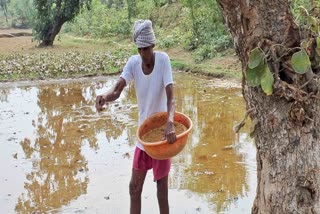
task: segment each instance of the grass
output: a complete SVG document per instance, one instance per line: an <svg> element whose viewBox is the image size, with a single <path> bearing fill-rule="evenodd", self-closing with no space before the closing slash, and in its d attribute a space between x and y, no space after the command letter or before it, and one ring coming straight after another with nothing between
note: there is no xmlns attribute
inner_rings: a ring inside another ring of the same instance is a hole
<svg viewBox="0 0 320 214"><path fill-rule="evenodd" d="M189 66L184 62L183 61L175 60L171 60L172 69L175 70L187 70Z"/></svg>

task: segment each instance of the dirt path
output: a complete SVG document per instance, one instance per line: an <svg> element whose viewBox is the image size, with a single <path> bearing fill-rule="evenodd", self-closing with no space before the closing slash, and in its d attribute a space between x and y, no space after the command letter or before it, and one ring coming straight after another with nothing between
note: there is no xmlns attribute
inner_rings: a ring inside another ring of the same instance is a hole
<svg viewBox="0 0 320 214"><path fill-rule="evenodd" d="M2 53L7 54L5 53L18 52L25 51L27 50L34 49L36 45L36 43L32 41L33 37L31 36L17 36L19 37L14 37L6 38L8 37L0 38L0 54ZM32 31L30 30L10 29L7 29L5 30L0 30L0 35L10 34L25 33L31 34Z"/></svg>

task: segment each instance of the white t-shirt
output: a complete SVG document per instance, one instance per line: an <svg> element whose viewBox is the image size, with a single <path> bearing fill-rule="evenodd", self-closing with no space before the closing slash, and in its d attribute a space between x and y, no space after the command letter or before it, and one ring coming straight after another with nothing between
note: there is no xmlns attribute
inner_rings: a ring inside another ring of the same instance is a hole
<svg viewBox="0 0 320 214"><path fill-rule="evenodd" d="M163 111L167 111L167 99L165 87L169 84L173 83L172 70L169 57L166 53L157 51L155 51L155 62L153 70L149 75L145 75L142 70L142 60L140 55L135 55L130 57L122 72L121 77L125 79L127 86L131 81L135 81L134 82L138 104L139 115L139 119L138 123L139 127L143 121L148 117L153 114L157 112ZM137 145L140 149L144 150L142 145L137 141Z"/></svg>

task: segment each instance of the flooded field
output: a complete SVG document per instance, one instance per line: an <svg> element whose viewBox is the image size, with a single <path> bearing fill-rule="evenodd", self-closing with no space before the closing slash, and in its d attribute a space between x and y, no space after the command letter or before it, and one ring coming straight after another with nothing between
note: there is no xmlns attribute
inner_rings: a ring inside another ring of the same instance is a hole
<svg viewBox="0 0 320 214"><path fill-rule="evenodd" d="M129 86L117 101L108 105L103 112L97 114L94 105L96 95L106 91L116 81L117 77L102 77L88 79L40 82L0 83L0 213L129 213L129 193L128 188L131 172L133 153L136 139L137 107L134 88ZM193 120L193 130L183 151L172 159L172 166L169 177L169 197L170 211L175 214L212 213L250 213L256 190L256 177L255 146L249 135L249 127L245 126L238 135L233 132L233 126L242 119L245 113L245 108L240 88L210 79L181 73L174 73L176 110L188 115ZM142 214L159 213L156 195L156 185L153 181L152 172L148 172L142 196Z"/></svg>

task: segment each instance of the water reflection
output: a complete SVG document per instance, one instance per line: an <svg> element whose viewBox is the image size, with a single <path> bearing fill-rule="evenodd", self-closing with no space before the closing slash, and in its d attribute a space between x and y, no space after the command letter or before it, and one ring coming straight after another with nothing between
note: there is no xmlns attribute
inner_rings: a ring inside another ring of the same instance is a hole
<svg viewBox="0 0 320 214"><path fill-rule="evenodd" d="M172 184L178 188L188 189L199 194L203 194L211 204L217 213L223 211L232 203L248 191L248 185L246 181L246 169L244 165L239 163L243 162L243 156L236 151L239 144L239 135L235 134L232 129L236 121L240 121L245 113L244 104L239 89L219 89L214 87L214 83L193 81L191 80L179 87L179 95L178 97L180 110L192 116L196 128L192 141L188 145L188 154L180 157L179 162L175 165L181 169L176 171L177 174L172 178L179 178L179 181L172 179ZM183 93L193 95L185 97Z"/></svg>
<svg viewBox="0 0 320 214"><path fill-rule="evenodd" d="M85 193L87 188L88 178L85 174L87 173L88 169L85 158L81 153L82 141L87 140L90 144L92 148L97 149L94 127L83 116L87 114L92 114L92 110L88 106L88 102L83 95L82 90L78 88L74 88L72 84L67 87L61 87L57 85L53 85L40 87L37 95L38 101L37 103L40 110L37 121L33 121L32 124L36 130L36 138L33 143L27 138L20 142L27 159L32 160L32 171L26 175L25 189L27 192L22 194L19 198L15 209L19 213L23 213L44 212L57 209L75 199L81 194Z"/></svg>
<svg viewBox="0 0 320 214"><path fill-rule="evenodd" d="M132 159L130 152L134 149L137 115L137 109L134 88L130 85L119 99L114 103L107 105L105 111L98 114L94 108L94 99L96 94L106 90L116 81L116 77L112 77L107 80L60 81L55 83L10 88L5 86L1 88L0 104L1 108L0 116L3 122L0 126L0 130L8 130L0 134L0 140L7 143L0 144L0 150L5 151L14 148L15 160L11 158L2 164L12 165L12 172L16 170L13 166L17 164L23 166L26 162L32 165L24 170L23 189L12 195L17 195L14 210L18 213L26 213L68 210L62 207L72 207L71 202L82 201L81 195L93 195L98 193L91 190L92 180L95 180L98 173L92 173L93 169L102 173L106 179L116 176L117 170L110 169L121 160L114 160L114 155L123 159L126 165L130 167ZM236 122L241 120L244 114L244 105L239 88L217 88L214 81L185 74L177 73L175 77L175 84L176 109L190 116L194 124L194 128L187 145L183 152L173 159L173 164L170 176L170 191L185 190L194 196L202 198L200 205L203 209L195 208L197 212L204 212L227 213L236 202L241 199L249 201L248 205L241 209L249 212L253 200L253 196L248 196L248 192L254 192L255 188L247 178L255 175L255 171L249 169L255 169L254 162L248 162L247 156L255 152L253 147L248 148L243 145L252 145L251 141L247 136L246 126L238 135L231 131ZM13 130L19 130L18 139L21 150L9 143ZM114 203L112 208L127 213L128 207ZM173 213L184 213L183 209L189 210L192 214L191 208L187 206L183 208L174 206ZM119 147L112 147L117 142L127 145L131 148L125 151ZM90 166L90 162L99 165L105 163L111 163L109 168ZM11 108L23 100L29 100L32 104L25 106L21 105ZM26 117L28 122L23 125L16 118ZM12 179L9 174L0 177L3 181ZM13 211L11 205L6 205L5 211ZM1 193L0 204L4 199L6 193ZM118 183L115 185L127 187L127 183ZM131 170L125 170L127 178L130 174ZM106 142L110 145L106 153L105 146ZM146 213L150 212L153 208L146 207ZM121 196L119 200L129 195L125 191L125 196ZM106 184L100 182L101 189ZM182 198L177 200L182 202L187 199ZM106 211L102 205L99 210ZM89 153L88 149L96 153Z"/></svg>

